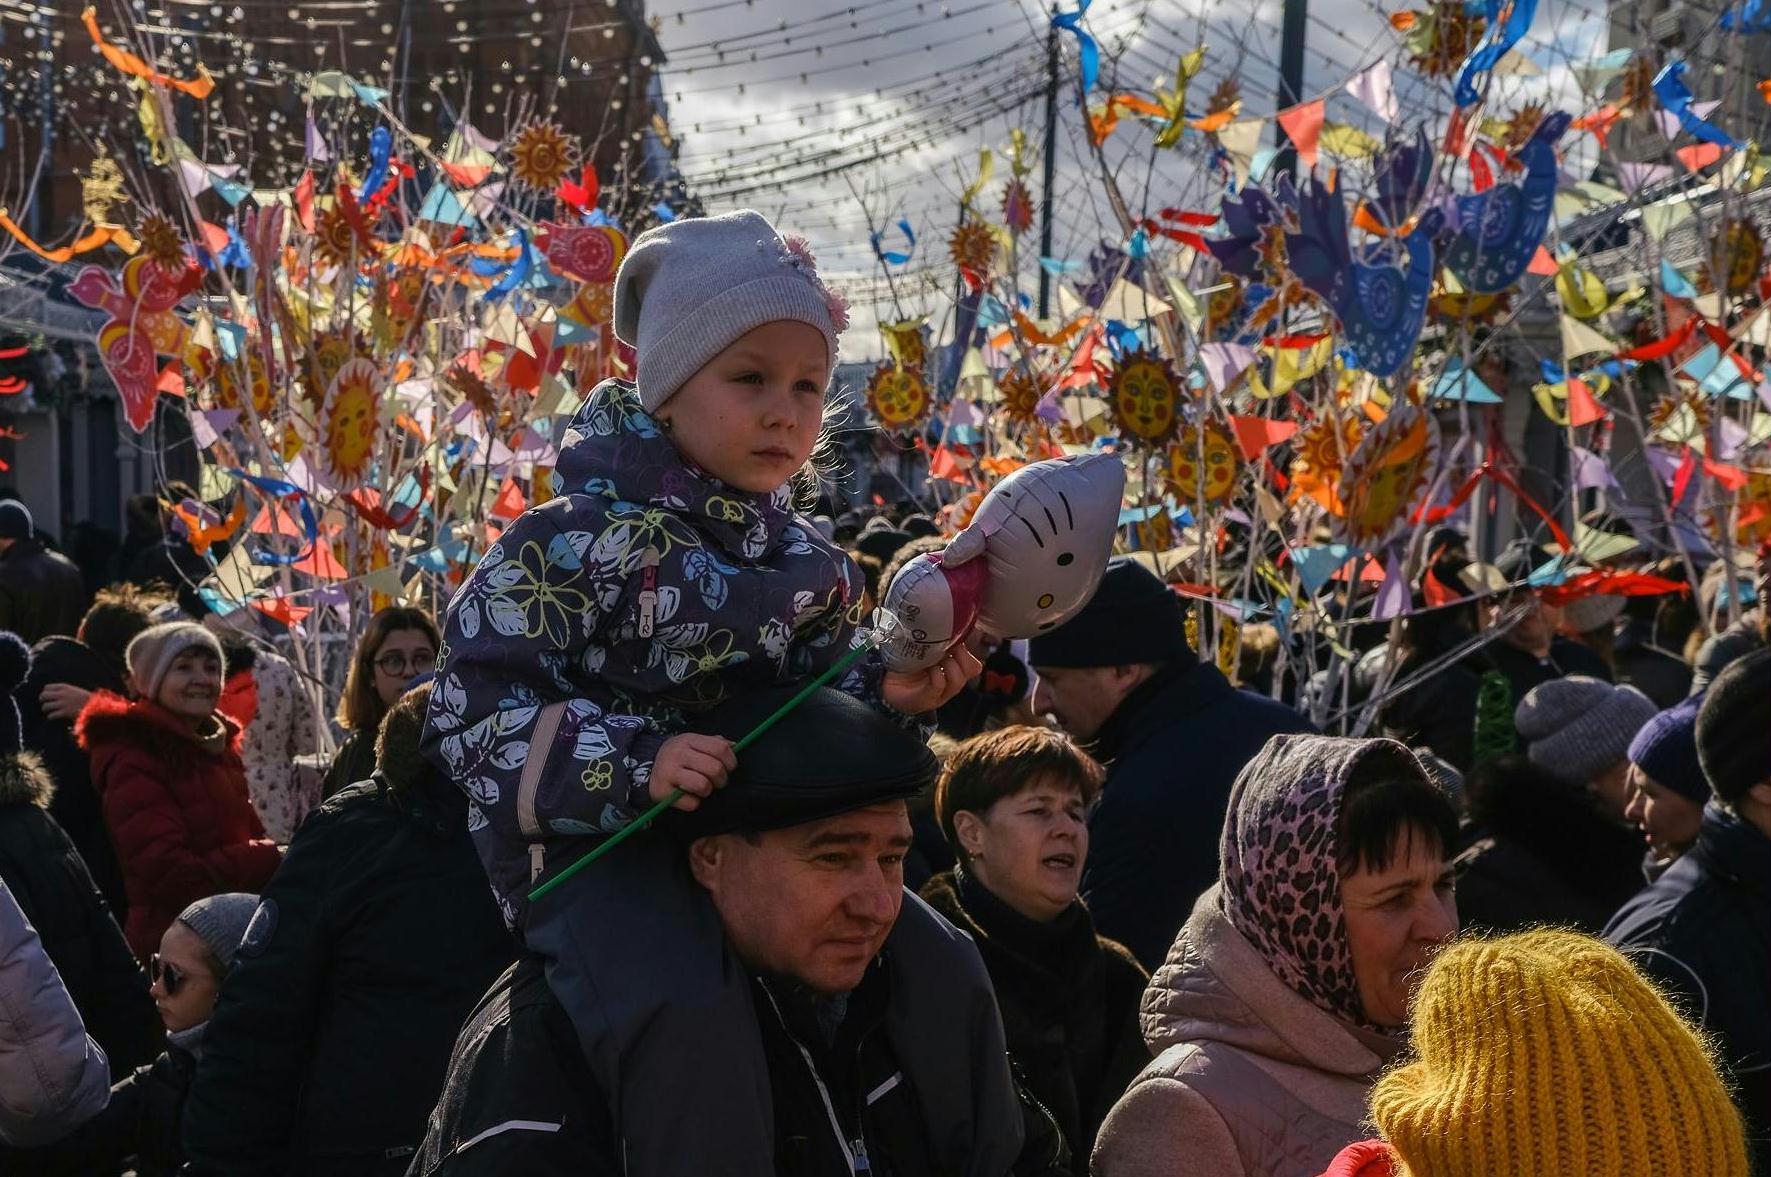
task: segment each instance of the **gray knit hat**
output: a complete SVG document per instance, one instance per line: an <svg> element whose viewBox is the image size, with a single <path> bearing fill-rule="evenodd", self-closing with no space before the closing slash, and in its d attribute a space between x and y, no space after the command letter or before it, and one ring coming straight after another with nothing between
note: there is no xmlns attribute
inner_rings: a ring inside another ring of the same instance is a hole
<svg viewBox="0 0 1771 1177"><path fill-rule="evenodd" d="M815 260L801 237L782 237L761 213L745 210L714 217L685 219L655 227L638 236L619 269L614 297L614 325L617 338L635 348L638 357L636 383L642 404L648 412L655 412L706 363L747 332L774 321L801 321L821 331L827 344L828 379L838 360L838 336L847 325L847 306L818 276Z"/></svg>
<svg viewBox="0 0 1771 1177"><path fill-rule="evenodd" d="M1633 736L1658 712L1654 702L1633 687L1613 685L1589 676L1570 676L1543 683L1532 689L1517 706L1514 719L1518 736L1527 743L1527 756L1532 763L1552 776L1572 784L1586 784L1626 759Z"/></svg>
<svg viewBox="0 0 1771 1177"><path fill-rule="evenodd" d="M223 893L191 903L178 917L178 922L185 924L199 937L221 965L224 973L233 965L245 933L259 905L259 896L243 893Z"/></svg>
<svg viewBox="0 0 1771 1177"><path fill-rule="evenodd" d="M176 621L153 626L143 631L130 642L125 653L127 668L141 696L150 700L155 697L174 661L187 650L196 647L207 649L225 663L222 647L214 634L200 624L188 621Z"/></svg>

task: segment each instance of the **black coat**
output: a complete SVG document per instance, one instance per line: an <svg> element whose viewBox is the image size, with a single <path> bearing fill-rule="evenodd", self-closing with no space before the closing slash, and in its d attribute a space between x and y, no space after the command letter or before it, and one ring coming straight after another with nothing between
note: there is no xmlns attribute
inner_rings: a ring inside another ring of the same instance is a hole
<svg viewBox="0 0 1771 1177"><path fill-rule="evenodd" d="M1049 925L1031 920L1004 904L961 866L932 879L923 889L923 899L976 941L995 989L1009 1052L1029 1092L1055 1116L1074 1158L1090 1157L1096 1134L1109 1109L1151 1057L1138 1024L1139 1004L1149 976L1125 947L1097 935L1086 907L1079 900Z"/></svg>
<svg viewBox="0 0 1771 1177"><path fill-rule="evenodd" d="M546 983L543 959L528 953L496 982L464 1025L451 1060L447 1079L408 1177L619 1177L627 1172L609 1105L579 1047L577 1031ZM851 1144L858 1116L869 1145L870 1172L879 1177L933 1177L930 1145L912 1080L897 1066L883 1030L890 971L877 965L850 999L851 1007L833 1038L827 1042L793 999L752 981L755 1010L768 1064L777 1146L777 1177L819 1177L851 1173L830 1125L833 1115ZM1046 1137L1029 1141L1013 1171L1018 1177L1049 1177L1066 1172L1070 1160L1048 1119ZM661 1109L664 1118L687 1114L679 1109ZM1030 1124L1043 1109L1031 1108L1025 1119Z"/></svg>
<svg viewBox="0 0 1771 1177"><path fill-rule="evenodd" d="M57 786L49 810L72 840L121 926L127 918L127 898L121 869L91 776L90 758L74 739L74 721L51 719L42 712L39 696L45 685L65 684L89 691L105 690L122 696L126 688L118 669L87 645L73 638L57 636L41 640L32 650L32 665L23 684L14 696L20 710L24 748L39 753Z"/></svg>
<svg viewBox="0 0 1771 1177"><path fill-rule="evenodd" d="M1508 933L1547 922L1597 935L1615 910L1646 883L1642 868L1645 845L1638 831L1612 820L1588 793L1543 774L1515 755L1486 766L1470 779L1472 816L1463 832L1454 865L1460 925L1492 933Z"/></svg>
<svg viewBox="0 0 1771 1177"><path fill-rule="evenodd" d="M83 576L72 560L48 549L37 539L17 540L0 558L0 630L12 631L30 645L50 635L74 635L86 610L88 600Z"/></svg>
<svg viewBox="0 0 1771 1177"><path fill-rule="evenodd" d="M467 1014L515 953L466 830L464 796L426 771L399 788L379 776L344 791L307 818L269 885L206 1032L203 1060L187 1106L185 1147L195 1173L369 1175L403 1174L445 1077L451 1043Z"/></svg>
<svg viewBox="0 0 1771 1177"><path fill-rule="evenodd" d="M1274 734L1314 731L1305 717L1281 703L1234 688L1214 665L1180 662L1157 673L1124 699L1098 735L1093 751L1109 766L1103 791L1089 818L1090 850L1081 888L1100 934L1127 946L1147 969L1160 964L1198 896L1218 879L1220 839L1232 785L1242 769Z"/></svg>
<svg viewBox="0 0 1771 1177"><path fill-rule="evenodd" d="M1771 990L1771 840L1755 827L1712 803L1706 810L1696 845L1653 884L1624 906L1605 930L1606 939L1633 957L1638 966L1672 995L1691 1019L1716 1038L1724 1075L1734 1082L1736 1102L1745 1119L1756 1173L1771 1174L1771 1014L1766 1005Z"/></svg>
<svg viewBox="0 0 1771 1177"><path fill-rule="evenodd" d="M183 1107L197 1064L192 1054L172 1046L151 1063L142 1066L114 1085L106 1108L53 1146L0 1157L0 1172L29 1174L33 1177L115 1177L127 1167L138 1177L175 1177L184 1161L179 1139Z"/></svg>
<svg viewBox="0 0 1771 1177"><path fill-rule="evenodd" d="M1613 678L1610 668L1601 656L1586 646L1558 635L1553 638L1548 656L1541 659L1503 640L1492 641L1482 651L1485 661L1506 676L1512 688L1512 697L1515 707L1533 687L1557 678L1578 675L1592 677L1608 682Z"/></svg>
<svg viewBox="0 0 1771 1177"><path fill-rule="evenodd" d="M54 785L31 753L0 759L0 875L41 938L89 1032L106 1052L113 1080L154 1059L163 1047L163 1026L149 993L149 984L75 847L46 809Z"/></svg>
<svg viewBox="0 0 1771 1177"><path fill-rule="evenodd" d="M328 800L351 785L369 779L373 774L376 766L375 755L376 731L366 729L351 732L340 745L323 779L321 792L322 800Z"/></svg>

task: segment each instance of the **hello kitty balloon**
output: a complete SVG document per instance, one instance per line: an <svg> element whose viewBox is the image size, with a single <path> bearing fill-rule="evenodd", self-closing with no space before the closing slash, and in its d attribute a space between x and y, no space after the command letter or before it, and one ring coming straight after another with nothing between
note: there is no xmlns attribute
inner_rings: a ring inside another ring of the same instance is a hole
<svg viewBox="0 0 1771 1177"><path fill-rule="evenodd" d="M975 626L998 638L1028 638L1055 627L1073 616L1094 595L1111 553L1125 482L1124 465L1117 454L1097 454L1036 462L1021 468L997 484L982 501L971 523L942 552L919 555L901 570L887 589L881 610L890 619L882 648L887 668L896 671L917 671L934 665Z"/></svg>

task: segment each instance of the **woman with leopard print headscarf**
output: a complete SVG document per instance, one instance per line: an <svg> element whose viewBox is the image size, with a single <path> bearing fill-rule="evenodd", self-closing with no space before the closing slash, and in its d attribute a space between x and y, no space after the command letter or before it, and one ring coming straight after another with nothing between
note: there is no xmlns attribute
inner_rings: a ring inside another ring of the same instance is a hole
<svg viewBox="0 0 1771 1177"><path fill-rule="evenodd" d="M1142 999L1143 1034L1155 1057L1115 1106L1101 1130L1092 1170L1103 1177L1199 1172L1221 1177L1314 1177L1343 1147L1361 1138L1367 1092L1387 1062L1403 1047L1412 985L1435 950L1457 932L1450 859L1457 830L1453 807L1407 747L1389 740L1283 735L1273 737L1236 780L1222 837L1220 882L1201 897Z"/></svg>

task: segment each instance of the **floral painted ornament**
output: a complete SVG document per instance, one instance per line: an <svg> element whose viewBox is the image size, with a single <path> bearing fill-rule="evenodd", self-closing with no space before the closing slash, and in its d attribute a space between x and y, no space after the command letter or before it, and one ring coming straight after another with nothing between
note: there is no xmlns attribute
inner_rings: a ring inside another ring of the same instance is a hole
<svg viewBox="0 0 1771 1177"><path fill-rule="evenodd" d="M1337 494L1344 506L1343 538L1352 546L1368 550L1380 548L1411 525L1411 516L1427 493L1438 462L1441 436L1432 414L1415 406L1399 406L1367 434L1342 471Z"/></svg>
<svg viewBox="0 0 1771 1177"><path fill-rule="evenodd" d="M1148 446L1157 446L1173 438L1180 419L1181 380L1167 361L1154 353L1139 349L1127 353L1110 381L1107 398L1121 436Z"/></svg>
<svg viewBox="0 0 1771 1177"><path fill-rule="evenodd" d="M534 121L518 132L510 150L512 178L520 185L536 191L551 192L572 170L578 158L577 144L552 121Z"/></svg>
<svg viewBox="0 0 1771 1177"><path fill-rule="evenodd" d="M159 354L196 363L189 326L173 311L178 302L200 285L202 270L182 256L179 267L169 270L142 253L123 265L119 283L102 267L88 265L76 275L67 292L84 305L107 313L110 317L98 333L97 346L102 361L124 405L126 420L138 434L152 421L159 390Z"/></svg>
<svg viewBox="0 0 1771 1177"><path fill-rule="evenodd" d="M1727 294L1736 295L1745 293L1752 288L1765 259L1765 244L1759 231L1751 221L1740 220L1730 223L1721 235L1721 243L1718 252L1726 280L1721 284ZM1718 286L1712 273L1710 261L1706 258L1701 271L1704 288L1712 290Z"/></svg>
<svg viewBox="0 0 1771 1177"><path fill-rule="evenodd" d="M267 372L261 350L248 347L240 360L220 363L215 373L216 407L223 409L243 409L248 394L253 412L262 422L271 417L277 408L275 390Z"/></svg>
<svg viewBox="0 0 1771 1177"><path fill-rule="evenodd" d="M919 372L886 363L875 370L866 387L866 399L871 412L882 427L889 430L908 431L926 419L931 408L931 400L927 383Z"/></svg>
<svg viewBox="0 0 1771 1177"><path fill-rule="evenodd" d="M143 253L163 268L172 271L180 270L185 263L182 238L172 221L160 213L151 213L143 219L137 230Z"/></svg>
<svg viewBox="0 0 1771 1177"><path fill-rule="evenodd" d="M1756 546L1771 540L1771 471L1749 471L1738 496L1736 522L1736 542Z"/></svg>
<svg viewBox="0 0 1771 1177"><path fill-rule="evenodd" d="M321 409L312 453L320 470L339 490L353 490L363 485L372 470L380 431L381 388L378 370L372 361L358 356L344 364L331 383Z"/></svg>
<svg viewBox="0 0 1771 1177"><path fill-rule="evenodd" d="M624 234L611 226L568 226L548 224L541 226L538 243L548 264L555 272L582 282L612 283L628 248L628 241Z"/></svg>
<svg viewBox="0 0 1771 1177"><path fill-rule="evenodd" d="M1208 420L1203 427L1190 423L1183 426L1177 439L1168 446L1164 472L1171 492L1182 501L1217 505L1227 500L1235 489L1241 464L1235 444L1228 430L1216 420Z"/></svg>

